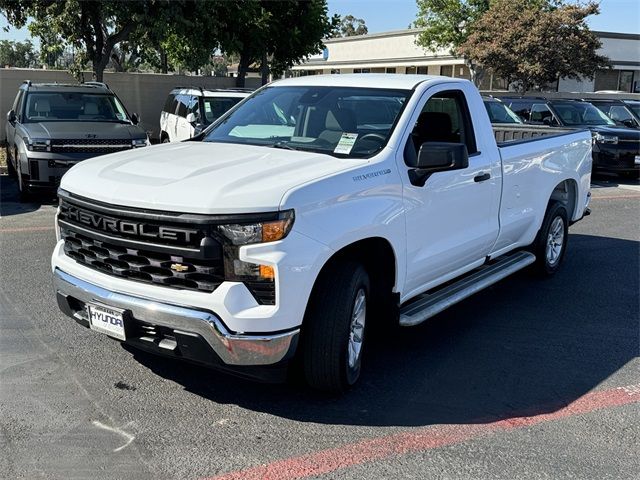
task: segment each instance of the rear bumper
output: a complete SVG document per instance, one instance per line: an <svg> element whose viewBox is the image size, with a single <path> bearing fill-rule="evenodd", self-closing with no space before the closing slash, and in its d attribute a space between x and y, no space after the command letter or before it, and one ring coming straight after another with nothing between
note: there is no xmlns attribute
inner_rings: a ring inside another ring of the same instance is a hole
<svg viewBox="0 0 640 480"><path fill-rule="evenodd" d="M271 334L238 334L230 332L213 312L158 302L111 291L75 277L56 268L53 274L58 305L63 312L85 327L90 327L85 304L94 302L126 311L125 322L126 343L166 356L180 358L215 367L267 366L285 362L293 356L298 343L299 329Z"/></svg>

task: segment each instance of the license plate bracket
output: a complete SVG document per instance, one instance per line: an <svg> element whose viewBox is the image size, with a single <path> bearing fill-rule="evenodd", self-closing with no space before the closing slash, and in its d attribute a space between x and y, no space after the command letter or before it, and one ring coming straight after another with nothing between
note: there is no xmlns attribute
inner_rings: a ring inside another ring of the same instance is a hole
<svg viewBox="0 0 640 480"><path fill-rule="evenodd" d="M122 309L95 303L87 303L86 307L91 329L123 341L126 340L125 327L125 323L126 311Z"/></svg>

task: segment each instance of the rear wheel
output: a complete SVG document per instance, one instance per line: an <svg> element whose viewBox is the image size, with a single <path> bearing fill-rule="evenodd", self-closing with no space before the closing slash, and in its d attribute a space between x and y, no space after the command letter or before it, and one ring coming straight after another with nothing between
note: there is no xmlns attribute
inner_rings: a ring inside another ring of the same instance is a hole
<svg viewBox="0 0 640 480"><path fill-rule="evenodd" d="M368 306L370 295L370 282L368 274L362 265L354 262L345 262L330 267L318 281L307 312L304 325L304 338L303 365L306 381L312 387L320 390L336 392L345 391L358 380L361 370L362 357L368 314Z"/></svg>
<svg viewBox="0 0 640 480"><path fill-rule="evenodd" d="M563 260L566 251L568 236L568 215L565 207L561 203L553 201L548 207L542 226L531 248L536 257L536 261L534 267L539 274L543 276L552 276L559 268Z"/></svg>

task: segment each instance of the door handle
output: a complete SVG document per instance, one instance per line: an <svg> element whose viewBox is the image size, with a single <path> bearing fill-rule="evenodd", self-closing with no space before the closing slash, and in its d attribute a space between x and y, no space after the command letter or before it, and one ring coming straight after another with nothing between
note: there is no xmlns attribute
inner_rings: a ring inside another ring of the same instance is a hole
<svg viewBox="0 0 640 480"><path fill-rule="evenodd" d="M474 181L477 182L482 182L490 179L491 178L491 174L488 172L484 172L474 177Z"/></svg>

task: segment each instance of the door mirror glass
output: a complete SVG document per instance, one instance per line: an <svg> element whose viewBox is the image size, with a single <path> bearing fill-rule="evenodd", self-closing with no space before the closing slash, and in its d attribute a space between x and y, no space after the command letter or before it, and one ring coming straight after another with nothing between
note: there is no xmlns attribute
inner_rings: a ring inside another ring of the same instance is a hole
<svg viewBox="0 0 640 480"><path fill-rule="evenodd" d="M133 123L131 124L138 125L140 121L140 119L137 113L132 113L130 119L131 117L131 121Z"/></svg>
<svg viewBox="0 0 640 480"><path fill-rule="evenodd" d="M10 110L7 114L7 121L12 124L15 123L15 122L17 118L16 114L14 110Z"/></svg>
<svg viewBox="0 0 640 480"><path fill-rule="evenodd" d="M189 113L188 115L187 113L186 120L187 122L192 124L196 122L197 121L197 117L195 113Z"/></svg>

